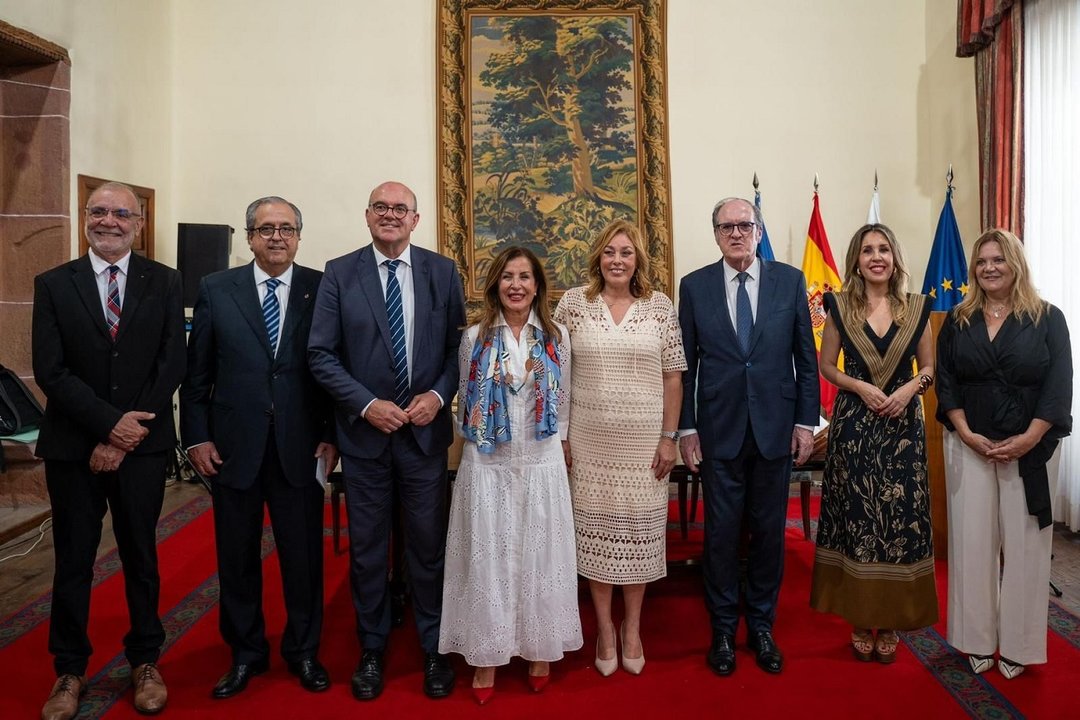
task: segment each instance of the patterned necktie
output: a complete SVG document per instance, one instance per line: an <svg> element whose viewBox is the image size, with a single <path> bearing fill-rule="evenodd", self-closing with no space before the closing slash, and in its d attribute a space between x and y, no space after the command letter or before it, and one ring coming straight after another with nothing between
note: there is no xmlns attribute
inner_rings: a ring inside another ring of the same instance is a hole
<svg viewBox="0 0 1080 720"><path fill-rule="evenodd" d="M262 305L263 314L268 334L272 355L276 356L277 345L279 338L280 314L280 304L276 292L277 287L282 283L278 278L270 278L265 281L266 293Z"/></svg>
<svg viewBox="0 0 1080 720"><path fill-rule="evenodd" d="M121 308L119 290L117 278L119 268L114 265L110 265L107 269L109 273L107 292L106 309L106 319L110 336L114 341L117 335Z"/></svg>
<svg viewBox="0 0 1080 720"><path fill-rule="evenodd" d="M388 270L386 290L386 305L392 345L395 377L395 391L394 402L400 407L406 407L409 394L409 382L403 309L401 288L395 272L401 260L387 260L385 264Z"/></svg>
<svg viewBox="0 0 1080 720"><path fill-rule="evenodd" d="M749 276L745 271L737 274L739 284L736 301L736 329L738 338L744 354L749 352L751 334L753 327L753 318L750 299L744 283Z"/></svg>

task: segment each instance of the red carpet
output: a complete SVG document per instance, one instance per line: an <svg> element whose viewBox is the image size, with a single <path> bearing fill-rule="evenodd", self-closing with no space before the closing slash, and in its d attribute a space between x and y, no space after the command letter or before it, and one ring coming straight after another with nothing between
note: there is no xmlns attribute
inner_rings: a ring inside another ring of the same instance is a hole
<svg viewBox="0 0 1080 720"><path fill-rule="evenodd" d="M166 717L233 718L317 718L374 713L373 717L414 718L431 716L496 718L666 715L677 717L807 717L940 718L1075 717L1076 702L1070 691L1080 682L1080 620L1053 603L1048 665L1032 668L1017 680L1005 681L996 671L974 678L943 640L944 625L908 637L892 667L852 661L844 622L808 609L813 544L803 539L797 497L789 510L787 565L775 635L787 658L784 673L775 677L758 670L739 636L738 670L731 678L716 678L703 663L709 639L698 568L674 568L668 578L649 587L643 633L648 665L639 678L621 671L604 679L591 668L595 626L584 583L581 598L586 647L553 666L553 681L541 695L530 694L525 682L526 664L517 661L498 671L495 697L487 707L476 707L469 692L470 672L457 657L458 687L452 698L432 702L422 695L419 650L411 623L393 633L388 658L386 691L376 702L361 704L351 698L348 680L359 658L344 555L335 556L326 535L326 617L321 655L335 685L319 696L304 692L276 654L284 621L277 561L271 552L264 563L267 624L274 653L271 672L254 679L245 693L227 701L211 701L208 691L229 665L229 654L218 635L212 525L207 511L161 542L162 611L171 642L160 663L171 693ZM53 679L47 645L47 599L0 622L0 693L3 718L36 718ZM92 686L78 717L135 718L120 640L127 626L121 575L114 569L94 590L91 630L95 650L90 669ZM700 515L683 550L700 536ZM938 586L944 590L945 568L940 566ZM672 546L682 543L674 522Z"/></svg>

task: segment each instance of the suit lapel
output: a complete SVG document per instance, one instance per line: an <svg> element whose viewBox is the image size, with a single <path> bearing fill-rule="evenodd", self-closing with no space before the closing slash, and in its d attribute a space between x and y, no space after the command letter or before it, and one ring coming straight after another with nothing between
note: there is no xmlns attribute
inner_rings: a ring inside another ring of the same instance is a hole
<svg viewBox="0 0 1080 720"><path fill-rule="evenodd" d="M433 300L431 296L430 267L424 255L414 247L411 254L413 262L412 274L413 294L413 347L409 354L415 367L416 360L421 356L420 347L428 334L421 332L417 332L417 328L430 328L430 316L433 305Z"/></svg>
<svg viewBox="0 0 1080 720"><path fill-rule="evenodd" d="M750 349L751 354L754 348L762 334L764 325L764 319L770 317L776 304L777 278L771 271L766 260L761 260L760 265L759 287L756 320L751 334Z"/></svg>
<svg viewBox="0 0 1080 720"><path fill-rule="evenodd" d="M393 354L385 298L372 246L370 245L362 249L358 257L358 272L360 285L369 305L372 315L375 319L378 326L388 353L393 358Z"/></svg>
<svg viewBox="0 0 1080 720"><path fill-rule="evenodd" d="M279 342L279 348L287 346L296 334L303 318L307 307L314 299L314 290L310 281L310 277L305 271L306 269L294 264L293 268L292 283L289 290L289 297L286 315ZM280 349L277 356L281 356Z"/></svg>
<svg viewBox="0 0 1080 720"><path fill-rule="evenodd" d="M255 285L252 262L236 273L234 283L231 290L231 295L241 314L248 323L256 337L264 348L268 356L272 356L265 321Z"/></svg>
<svg viewBox="0 0 1080 720"><path fill-rule="evenodd" d="M77 293L84 305L87 312L93 321L93 325L108 339L109 334L105 319L94 271L88 256L83 256L73 268L73 275L72 279Z"/></svg>
<svg viewBox="0 0 1080 720"><path fill-rule="evenodd" d="M118 326L116 342L120 341L126 333L134 318L149 281L149 265L142 257L132 253L130 257L126 286Z"/></svg>
<svg viewBox="0 0 1080 720"><path fill-rule="evenodd" d="M718 322L734 347L740 348L736 329L733 324L732 317L727 298L727 283L724 265L725 261L722 259L714 265L716 275L709 285L710 300L709 307L717 308L719 313Z"/></svg>

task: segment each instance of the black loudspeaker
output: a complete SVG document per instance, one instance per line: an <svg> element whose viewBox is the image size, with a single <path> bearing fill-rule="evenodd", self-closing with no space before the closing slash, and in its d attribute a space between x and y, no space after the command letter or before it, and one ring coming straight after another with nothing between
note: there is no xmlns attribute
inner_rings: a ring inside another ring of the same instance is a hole
<svg viewBox="0 0 1080 720"><path fill-rule="evenodd" d="M177 268L182 273L183 283L184 307L193 308L199 293L199 284L202 278L211 273L227 269L231 252L231 241L234 230L231 226L225 225L190 223L178 223Z"/></svg>

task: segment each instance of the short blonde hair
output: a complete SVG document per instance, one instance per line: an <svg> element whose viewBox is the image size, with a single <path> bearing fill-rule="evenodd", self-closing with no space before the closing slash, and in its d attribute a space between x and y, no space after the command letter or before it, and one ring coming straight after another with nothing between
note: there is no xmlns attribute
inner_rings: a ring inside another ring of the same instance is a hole
<svg viewBox="0 0 1080 720"><path fill-rule="evenodd" d="M589 281L585 291L586 298L591 301L599 295L604 288L604 281L600 268L600 261L605 249L614 237L619 234L625 234L635 250L635 270L630 281L630 293L637 298L649 298L652 293L652 287L649 279L651 262L638 228L626 219L615 219L600 232L589 251L587 262Z"/></svg>

